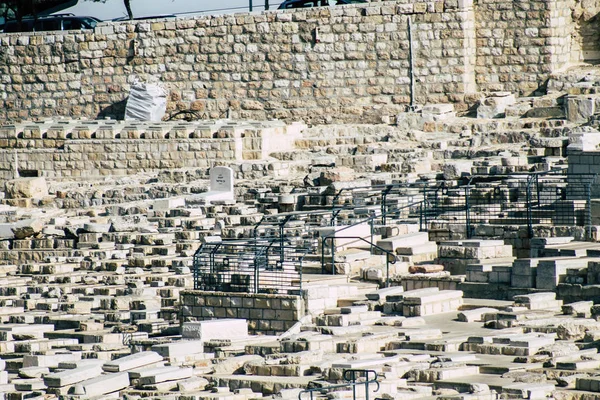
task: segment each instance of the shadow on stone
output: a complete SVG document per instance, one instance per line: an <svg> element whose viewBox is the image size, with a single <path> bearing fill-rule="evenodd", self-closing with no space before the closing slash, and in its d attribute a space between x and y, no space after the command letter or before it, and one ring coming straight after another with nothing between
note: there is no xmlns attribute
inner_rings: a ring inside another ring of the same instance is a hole
<svg viewBox="0 0 600 400"><path fill-rule="evenodd" d="M127 100L126 98L118 102L108 106L102 109L97 115L96 119L103 119L108 118L116 120L124 120L125 116L125 112Z"/></svg>

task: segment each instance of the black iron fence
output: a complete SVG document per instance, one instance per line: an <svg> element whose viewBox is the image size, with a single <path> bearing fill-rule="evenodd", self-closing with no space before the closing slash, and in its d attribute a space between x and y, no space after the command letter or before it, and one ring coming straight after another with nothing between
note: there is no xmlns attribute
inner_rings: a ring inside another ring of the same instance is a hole
<svg viewBox="0 0 600 400"><path fill-rule="evenodd" d="M421 231L427 231L433 223L458 225L468 239L472 237L477 226L483 225L500 226L515 225L528 227L529 236L533 237L535 225L570 226L591 227L591 200L592 186L598 184L596 174L540 173L497 175L476 175L462 185L448 186L443 183L399 184L349 188L322 194L308 201L312 209L266 216L254 227L253 239L207 243L201 246L194 256L194 288L202 290L255 293L277 293L298 294L302 287L302 268L304 257L310 254L314 262L320 254L321 270L325 272L327 263L331 264L331 272L335 274L336 239L354 240L391 257L386 257L386 277L389 277L389 264L395 261L393 255L377 246L375 236L380 228L390 224L409 223L418 224ZM368 225L370 233L361 231L359 236L350 229L359 225ZM313 208L319 203L320 208Z"/></svg>
<svg viewBox="0 0 600 400"><path fill-rule="evenodd" d="M423 223L427 227L431 221L446 221L453 224L464 224L467 237L471 237L477 225L526 225L531 238L533 235L533 226L538 225L567 226L591 226L591 186L597 183L597 176L593 174L531 173L525 174L475 176L471 178L467 185L452 187L441 186L423 193L424 198L420 212Z"/></svg>
<svg viewBox="0 0 600 400"><path fill-rule="evenodd" d="M194 288L198 290L252 293L293 294L298 295L302 288L302 265L306 250L295 246L283 245L280 241L264 240L258 241L225 241L213 243L205 243L195 253L193 263Z"/></svg>
<svg viewBox="0 0 600 400"><path fill-rule="evenodd" d="M309 387L298 394L298 400L314 400L317 398L330 398L331 393L339 391L352 391L352 400L364 399L369 400L371 395L378 391L380 387L378 374L375 370L353 369L348 369L343 372L344 383L338 384L325 385L317 387L310 387L313 382L309 382Z"/></svg>

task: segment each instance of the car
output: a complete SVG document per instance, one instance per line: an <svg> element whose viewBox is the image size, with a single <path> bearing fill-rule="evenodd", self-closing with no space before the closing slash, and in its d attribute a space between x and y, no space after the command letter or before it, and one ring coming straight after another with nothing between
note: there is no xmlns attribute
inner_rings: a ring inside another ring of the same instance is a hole
<svg viewBox="0 0 600 400"><path fill-rule="evenodd" d="M3 32L7 33L18 32L48 31L65 30L73 30L92 29L102 20L88 16L76 16L73 14L54 14L56 15L40 16L36 18L23 18L20 24L17 20L10 20L5 23Z"/></svg>
<svg viewBox="0 0 600 400"><path fill-rule="evenodd" d="M280 9L311 8L316 7L335 5L360 4L367 3L367 0L286 0L277 8Z"/></svg>

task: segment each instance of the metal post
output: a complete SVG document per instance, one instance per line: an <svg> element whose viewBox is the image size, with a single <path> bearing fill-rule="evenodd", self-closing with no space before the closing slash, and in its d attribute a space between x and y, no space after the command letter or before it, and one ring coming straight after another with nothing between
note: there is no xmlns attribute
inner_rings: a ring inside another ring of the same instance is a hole
<svg viewBox="0 0 600 400"><path fill-rule="evenodd" d="M422 210L424 207L422 218L423 219L425 224L426 230L428 230L428 200L427 191L425 191L423 200L421 204L422 204Z"/></svg>
<svg viewBox="0 0 600 400"><path fill-rule="evenodd" d="M372 253L373 248L374 232L374 220L372 217L369 221L370 227L370 250Z"/></svg>
<svg viewBox="0 0 600 400"><path fill-rule="evenodd" d="M257 256L255 253L254 258L254 292L255 294L258 293L259 279L259 264L257 260Z"/></svg>
<svg viewBox="0 0 600 400"><path fill-rule="evenodd" d="M332 240L331 238L331 256L332 270L331 274L334 275L336 274L335 267L335 236Z"/></svg>
<svg viewBox="0 0 600 400"><path fill-rule="evenodd" d="M540 208L541 208L540 192L539 183L539 175L537 174L535 175L536 185L536 191L537 197L536 201L539 209Z"/></svg>
<svg viewBox="0 0 600 400"><path fill-rule="evenodd" d="M386 279L385 286L386 288L389 287L389 254L386 253Z"/></svg>
<svg viewBox="0 0 600 400"><path fill-rule="evenodd" d="M533 237L532 217L531 192L531 180L528 180L528 182L526 190L526 207L527 221L528 233L529 239ZM539 201L539 193L538 195L538 203ZM536 176L536 180L537 182L537 178Z"/></svg>
<svg viewBox="0 0 600 400"><path fill-rule="evenodd" d="M322 239L321 248L321 257L322 269L321 273L324 274L325 272L325 255L324 248L326 244L326 239L328 238L324 238Z"/></svg>
<svg viewBox="0 0 600 400"><path fill-rule="evenodd" d="M587 210L587 221L585 222L588 228L588 239L586 240L592 240L592 220L591 199L591 184L587 182L586 186L587 196L586 206Z"/></svg>
<svg viewBox="0 0 600 400"><path fill-rule="evenodd" d="M382 217L382 225L385 225L387 221L387 214L388 210L387 203L387 196L391 191L393 189L393 185L388 185L382 192L382 203L381 207Z"/></svg>
<svg viewBox="0 0 600 400"><path fill-rule="evenodd" d="M414 54L413 50L412 29L412 20L410 15L408 15L408 32L409 50L410 72L410 104L411 110L414 110L415 104L415 90L414 67Z"/></svg>
<svg viewBox="0 0 600 400"><path fill-rule="evenodd" d="M386 225L386 213L387 209L386 204L387 193L385 190L382 194L381 213L382 225Z"/></svg>
<svg viewBox="0 0 600 400"><path fill-rule="evenodd" d="M279 228L280 232L279 231L280 239L280 260L283 264L284 258L284 228L283 224L280 224Z"/></svg>
<svg viewBox="0 0 600 400"><path fill-rule="evenodd" d="M269 0L265 0L265 10L269 10Z"/></svg>
<svg viewBox="0 0 600 400"><path fill-rule="evenodd" d="M253 0L249 0L249 12L252 12L253 10Z"/></svg>
<svg viewBox="0 0 600 400"><path fill-rule="evenodd" d="M466 215L466 229L467 239L470 239L471 237L470 215L469 192L469 188L470 187L466 186L465 191L465 205L466 211L465 209Z"/></svg>
<svg viewBox="0 0 600 400"><path fill-rule="evenodd" d="M198 290L198 270L198 255L197 255L201 248L195 252L193 259L193 265L192 263L193 269L193 273L194 289L197 290Z"/></svg>

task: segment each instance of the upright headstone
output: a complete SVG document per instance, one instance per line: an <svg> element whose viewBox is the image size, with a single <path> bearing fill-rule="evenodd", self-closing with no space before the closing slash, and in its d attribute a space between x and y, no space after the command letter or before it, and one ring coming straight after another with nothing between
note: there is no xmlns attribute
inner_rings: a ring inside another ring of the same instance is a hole
<svg viewBox="0 0 600 400"><path fill-rule="evenodd" d="M209 171L210 185L209 191L192 197L191 200L200 200L208 204L218 201L222 201L231 202L235 201L233 185L234 180L233 175L233 170L228 167L214 167Z"/></svg>
<svg viewBox="0 0 600 400"><path fill-rule="evenodd" d="M210 179L210 191L221 192L228 192L233 193L233 170L228 167L223 167L221 166L212 168L209 173Z"/></svg>

